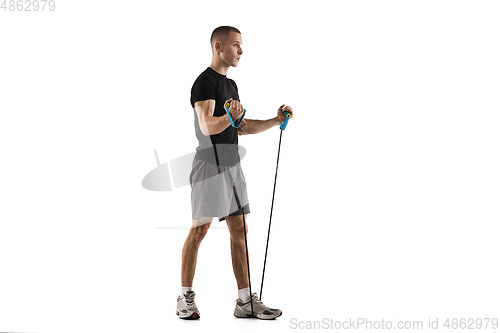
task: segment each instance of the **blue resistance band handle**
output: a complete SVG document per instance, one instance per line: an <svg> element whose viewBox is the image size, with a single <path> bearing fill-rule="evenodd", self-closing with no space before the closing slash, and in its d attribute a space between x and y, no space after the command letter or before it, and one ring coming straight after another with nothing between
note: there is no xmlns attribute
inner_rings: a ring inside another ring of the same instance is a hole
<svg viewBox="0 0 500 333"><path fill-rule="evenodd" d="M281 131L285 130L286 127L291 116L291 114L287 111L283 111L282 109L282 112L286 117L283 123L279 126Z"/></svg>
<svg viewBox="0 0 500 333"><path fill-rule="evenodd" d="M236 124L234 123L230 113L229 110L230 103L229 102L225 104L225 109L227 113L232 127L237 128L240 126L241 122L245 116L246 110L245 108L244 111L242 115L239 119Z"/></svg>

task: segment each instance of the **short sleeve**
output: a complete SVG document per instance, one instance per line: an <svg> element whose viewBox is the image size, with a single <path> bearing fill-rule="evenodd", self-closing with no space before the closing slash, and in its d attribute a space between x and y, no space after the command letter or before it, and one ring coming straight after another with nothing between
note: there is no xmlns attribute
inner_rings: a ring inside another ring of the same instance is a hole
<svg viewBox="0 0 500 333"><path fill-rule="evenodd" d="M191 99L192 107L198 101L202 101L210 99L216 100L217 83L216 80L209 75L200 75L197 79L193 85L191 93Z"/></svg>
<svg viewBox="0 0 500 333"><path fill-rule="evenodd" d="M238 97L239 95L238 88L235 81L231 79L229 79L229 80L236 90L236 92L238 93ZM241 99L238 100L241 102Z"/></svg>

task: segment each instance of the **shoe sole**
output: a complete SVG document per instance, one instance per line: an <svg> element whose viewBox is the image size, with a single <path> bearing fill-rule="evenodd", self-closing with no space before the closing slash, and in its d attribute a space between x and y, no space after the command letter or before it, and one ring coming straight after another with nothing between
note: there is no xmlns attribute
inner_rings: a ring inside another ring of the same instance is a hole
<svg viewBox="0 0 500 333"><path fill-rule="evenodd" d="M245 316L240 316L242 317L234 316L237 318L244 319L248 319L253 318L263 320L273 320L281 316L282 314L282 312L280 312L280 314L278 316L270 318L260 318L254 315L248 314Z"/></svg>
<svg viewBox="0 0 500 333"><path fill-rule="evenodd" d="M199 313L194 312L191 316L187 317L181 317L179 316L179 312L176 312L176 315L178 315L180 319L189 320L193 320L198 319L201 317L197 314Z"/></svg>

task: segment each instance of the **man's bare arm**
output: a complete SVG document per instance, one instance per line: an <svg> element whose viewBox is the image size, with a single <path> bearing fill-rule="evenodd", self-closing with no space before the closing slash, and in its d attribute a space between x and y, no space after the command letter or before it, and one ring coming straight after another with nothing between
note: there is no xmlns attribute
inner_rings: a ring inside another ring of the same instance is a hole
<svg viewBox="0 0 500 333"><path fill-rule="evenodd" d="M218 134L225 130L230 124L229 118L227 114L223 116L219 117L213 117L215 106L215 100L210 99L203 101L199 101L195 103L195 109L197 114L201 132L206 136Z"/></svg>
<svg viewBox="0 0 500 333"><path fill-rule="evenodd" d="M278 108L277 117L266 120L261 120L243 119L240 125L238 132L239 135L254 134L262 132L267 130L277 125L280 125L286 118L282 111L288 112L290 117L293 117L293 111L291 107L284 104Z"/></svg>
<svg viewBox="0 0 500 333"><path fill-rule="evenodd" d="M239 135L256 134L267 130L275 126L280 124L278 117L266 120L261 120L243 119L239 127L238 132Z"/></svg>

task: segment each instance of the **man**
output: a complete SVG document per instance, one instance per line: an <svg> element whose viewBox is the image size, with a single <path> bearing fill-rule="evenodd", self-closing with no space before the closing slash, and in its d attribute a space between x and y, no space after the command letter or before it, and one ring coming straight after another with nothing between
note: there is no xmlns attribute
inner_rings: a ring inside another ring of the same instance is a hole
<svg viewBox="0 0 500 333"><path fill-rule="evenodd" d="M181 275L182 289L177 301L177 315L183 319L196 319L201 317L194 300L195 293L192 289L198 249L211 224L213 217L219 217L220 222L225 219L230 233L232 264L238 288L238 295L234 316L241 318L252 317L252 307L254 317L261 319L274 319L281 315L281 310L269 308L260 302L256 293L250 296L247 260L246 234L248 230L244 230L244 223L250 210L248 202L245 179L241 168L238 150L238 135L242 135L259 133L281 124L286 119L281 110L288 111L293 115L292 107L280 105L276 117L266 120L251 120L243 117L244 109L239 99L237 84L226 76L230 67L237 67L242 55L242 39L240 31L234 27L222 26L214 30L211 37L212 59L210 67L200 74L193 85L191 93L191 104L195 112L195 130L199 143L194 160L190 179L192 190L191 194L192 210L192 226L185 242L182 253L182 266ZM229 102L229 112L235 125L241 120L239 127L234 127L224 107ZM233 191L233 186L237 193L238 200Z"/></svg>

